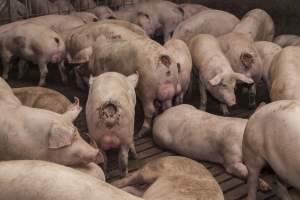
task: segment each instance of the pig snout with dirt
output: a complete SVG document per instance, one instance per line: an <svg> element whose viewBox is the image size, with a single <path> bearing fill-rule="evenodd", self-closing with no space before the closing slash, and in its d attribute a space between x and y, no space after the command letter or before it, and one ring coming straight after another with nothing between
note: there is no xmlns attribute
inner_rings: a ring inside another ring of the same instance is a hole
<svg viewBox="0 0 300 200"><path fill-rule="evenodd" d="M274 59L270 67L268 74L269 85L269 89L270 97L272 101L285 100L300 100L300 47L290 46L283 49Z"/></svg>
<svg viewBox="0 0 300 200"><path fill-rule="evenodd" d="M88 12L90 12L94 14L98 17L99 20L110 19L117 19L117 16L115 14L109 7L105 6L98 6L98 7L88 10Z"/></svg>
<svg viewBox="0 0 300 200"><path fill-rule="evenodd" d="M279 198L288 200L292 199L289 195L286 185L290 185L299 191L300 187L299 177L300 171L299 149L300 141L300 131L298 113L300 116L300 105L299 101L289 100L282 100L265 105L252 115L248 122L245 130L242 149L243 149L243 160L244 160L249 172L248 185L248 195L247 200L255 200L256 196L257 180L262 169L265 165L269 165L277 176L275 185L275 180L271 180L273 190L278 196Z"/></svg>
<svg viewBox="0 0 300 200"><path fill-rule="evenodd" d="M144 122L142 127L138 134L139 137L144 136L151 128L152 119L157 112L154 102L159 102L163 110L164 110L172 106L172 101L176 93L176 90L178 86L178 69L175 61L171 53L166 49L156 42L148 38L143 37L139 37L134 40L121 40L123 39L110 40L98 39L95 44L93 50L94 54L90 60L89 67L90 72L95 76L108 71L113 71L128 75L138 72L141 78L137 87L137 95L142 103L144 111Z"/></svg>
<svg viewBox="0 0 300 200"><path fill-rule="evenodd" d="M137 158L133 139L134 133L134 122L136 98L135 92L135 88L138 82L138 75L134 74L127 77L116 72L108 72L94 78L90 77L90 88L86 108L86 116L88 128L91 136L96 142L100 149L104 150L104 151L117 148L120 149L119 154L119 166L122 175L127 175L128 171L128 156L129 150Z"/></svg>
<svg viewBox="0 0 300 200"><path fill-rule="evenodd" d="M270 87L269 78L269 70L271 66L272 62L277 55L281 52L282 48L278 45L274 43L266 41L261 41L259 42L255 42L255 46L262 60L263 74L263 80L267 83L268 87Z"/></svg>
<svg viewBox="0 0 300 200"><path fill-rule="evenodd" d="M188 43L190 39L198 34L210 34L217 37L225 34L231 32L234 28L240 21L237 17L227 12L216 10L207 10L199 13L195 15L180 23L177 27L174 32L173 37L174 38L180 39Z"/></svg>
<svg viewBox="0 0 300 200"><path fill-rule="evenodd" d="M13 92L23 105L30 107L44 109L52 111L60 114L65 113L72 104L71 101L62 94L54 90L46 88L40 87L23 87L21 88L13 88Z"/></svg>
<svg viewBox="0 0 300 200"><path fill-rule="evenodd" d="M253 79L255 83L250 87L249 92L249 107L252 108L256 106L256 84L260 82L262 78L263 71L262 66L262 61L255 47L253 39L249 38L246 34L234 32L232 32L218 38L221 48L223 52L227 58L234 72L245 74L248 77Z"/></svg>
<svg viewBox="0 0 300 200"><path fill-rule="evenodd" d="M87 174L81 172L64 166L53 163L42 161L8 161L4 162L0 162L0 168L1 180L0 189L1 193L0 200L15 200L19 199L26 200L44 200L48 199L63 200L81 200L85 199L94 200L104 199L108 200L142 200L142 199L129 194Z"/></svg>
<svg viewBox="0 0 300 200"><path fill-rule="evenodd" d="M150 200L164 200L169 199L182 200L195 199L224 200L224 196L220 187L210 172L201 164L188 158L177 156L167 156L150 161L138 170L123 179L113 182L113 185L126 191L130 187L136 191L132 194L139 194L143 199ZM138 186L143 186L142 189Z"/></svg>
<svg viewBox="0 0 300 200"><path fill-rule="evenodd" d="M236 26L233 31L236 32L246 34L247 36L255 41L273 41L274 36L275 32L275 26L273 21L270 15L265 11L261 9L254 9L244 14L246 15L242 18L240 23L236 25Z"/></svg>
<svg viewBox="0 0 300 200"><path fill-rule="evenodd" d="M45 85L46 77L48 72L47 65L49 63L60 63L63 61L65 54L65 44L62 38L58 34L51 30L43 26L31 23L25 23L27 24L18 25L11 29L5 32L0 32L0 50L3 68L3 78L6 79L8 78L8 73L10 69L11 59L15 57L26 60L38 65L40 72L40 78L39 85Z"/></svg>
<svg viewBox="0 0 300 200"><path fill-rule="evenodd" d="M206 10L209 10L209 8L205 6L199 4L183 3L184 4L179 4L179 7L182 11L184 15L184 20L185 20L193 16L194 16L194 15Z"/></svg>
<svg viewBox="0 0 300 200"><path fill-rule="evenodd" d="M188 90L190 85L191 76L192 64L192 60L190 52L188 46L182 41L178 39L172 39L165 43L164 47L170 51L173 55L176 63L177 63L179 73L178 76L178 87L176 92L176 96L175 103L179 104L183 103L184 97Z"/></svg>
<svg viewBox="0 0 300 200"><path fill-rule="evenodd" d="M288 35L281 35L277 36L274 40L274 44L275 43L279 45L284 48L284 47L291 46L300 46L300 36L296 35L292 35L286 34Z"/></svg>
<svg viewBox="0 0 300 200"><path fill-rule="evenodd" d="M190 39L190 50L192 57L193 63L197 70L198 70L199 76L200 102L200 109L205 111L207 103L207 95L206 90L210 92L220 103L220 107L224 115L230 114L229 113L227 106L232 106L236 104L235 88L237 80L251 85L254 81L243 74L234 72L231 67L229 62L223 53L217 39L214 36L205 34L200 34Z"/></svg>

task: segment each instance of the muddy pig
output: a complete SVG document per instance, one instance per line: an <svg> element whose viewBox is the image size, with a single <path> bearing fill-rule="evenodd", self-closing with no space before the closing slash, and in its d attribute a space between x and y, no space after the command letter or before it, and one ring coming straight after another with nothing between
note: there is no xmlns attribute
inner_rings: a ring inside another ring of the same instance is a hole
<svg viewBox="0 0 300 200"><path fill-rule="evenodd" d="M244 14L246 15L242 18L240 23L235 27L233 31L236 32L245 34L249 37L255 41L273 41L275 30L274 23L270 15L265 11L261 9L254 9Z"/></svg>
<svg viewBox="0 0 300 200"><path fill-rule="evenodd" d="M204 199L209 200L224 200L224 196L220 187L209 171L201 164L188 158L176 156L168 156L153 160L147 163L140 169L136 171L127 177L112 183L114 185L125 190L129 187L136 187L136 190L143 199L150 200L167 200L165 199L182 200ZM145 189L139 192L139 186L147 187Z"/></svg>
<svg viewBox="0 0 300 200"><path fill-rule="evenodd" d="M300 47L290 46L283 49L274 59L269 70L268 76L269 80L269 89L270 97L272 101L285 100L300 100Z"/></svg>
<svg viewBox="0 0 300 200"><path fill-rule="evenodd" d="M271 180L273 191L278 195L279 199L292 200L286 187L288 184L298 190L300 189L299 174L300 163L299 156L300 134L298 113L300 116L300 105L299 101L289 100L282 100L265 105L252 115L247 124L244 135L243 144L243 158L249 171L248 186L248 195L247 200L255 200L256 196L257 180L262 169L265 165L269 165L273 170L277 176L275 180Z"/></svg>
<svg viewBox="0 0 300 200"><path fill-rule="evenodd" d="M44 200L48 199L63 200L81 200L85 199L92 200L142 200L142 199L129 194L106 183L100 180L73 169L53 163L42 161L8 161L4 162L0 162L0 168L1 180L0 189L1 193L0 200L20 200L18 199L27 200Z"/></svg>
<svg viewBox="0 0 300 200"><path fill-rule="evenodd" d="M274 42L284 48L284 47L291 46L300 46L300 36L296 35L281 35L277 36L274 40Z"/></svg>
<svg viewBox="0 0 300 200"><path fill-rule="evenodd" d="M260 82L262 78L263 69L262 68L262 61L255 47L253 39L249 38L247 34L232 32L218 38L221 48L223 52L227 58L234 72L241 73L253 79L255 83L249 89L249 107L253 109L256 105L256 84Z"/></svg>
<svg viewBox="0 0 300 200"><path fill-rule="evenodd" d="M137 95L142 102L144 113L144 122L142 127L138 134L139 138L143 136L150 130L152 119L159 109L155 105L156 101L162 111L172 106L172 101L176 93L178 87L178 69L175 61L171 53L166 49L156 42L148 38L140 37L134 40L127 40L117 39L109 41L102 39L97 40L94 46L93 54L89 64L89 70L94 75L98 75L108 71L115 71L127 75L133 74L137 71L141 78L137 87Z"/></svg>
<svg viewBox="0 0 300 200"><path fill-rule="evenodd" d="M185 20L193 16L194 15L206 10L209 10L209 8L205 6L198 4L184 3L179 5L179 8L181 8L184 15L184 20Z"/></svg>
<svg viewBox="0 0 300 200"><path fill-rule="evenodd" d="M170 51L173 55L176 62L178 66L179 73L178 76L180 88L177 88L175 101L176 105L183 103L184 97L188 90L190 85L191 76L192 64L192 60L191 55L189 49L186 44L182 41L178 39L172 39L165 43L164 47Z"/></svg>
<svg viewBox="0 0 300 200"><path fill-rule="evenodd" d="M190 39L198 34L210 34L217 37L218 36L223 35L232 31L234 28L240 21L237 17L227 12L216 10L207 10L199 13L195 15L180 23L177 27L174 32L173 37L174 38L180 39L188 43Z"/></svg>
<svg viewBox="0 0 300 200"><path fill-rule="evenodd" d="M190 39L190 51L192 55L193 63L197 70L199 74L200 103L200 109L205 111L207 103L207 95L206 91L209 91L212 96L217 99L220 103L220 107L223 114L225 115L229 114L227 106L232 106L236 104L235 87L237 81L243 82L251 85L254 81L243 74L234 72L231 67L229 62L223 53L217 39L214 36L205 34L200 34Z"/></svg>
<svg viewBox="0 0 300 200"><path fill-rule="evenodd" d="M3 78L6 79L8 78L8 73L10 69L10 64L11 60L15 57L26 60L38 65L40 72L40 78L39 85L45 85L46 77L48 72L47 65L49 63L61 63L64 58L65 54L65 46L64 42L60 36L52 30L47 28L43 26L32 23L24 23L26 24L19 25L5 32L0 33L0 49L1 57L3 68Z"/></svg>
<svg viewBox="0 0 300 200"><path fill-rule="evenodd" d="M115 19L118 17L115 14L109 7L105 6L98 6L98 7L88 10L88 12L90 12L96 15L99 19L99 20L108 19Z"/></svg>
<svg viewBox="0 0 300 200"><path fill-rule="evenodd" d="M94 78L90 78L90 88L86 108L86 113L87 125L91 136L97 143L100 149L107 151L107 150L119 148L119 164L121 175L127 175L128 171L128 154L130 150L134 156L137 157L133 140L134 130L134 122L136 98L135 92L134 90L138 82L138 75L134 74L127 77L121 74L114 72L108 72Z"/></svg>

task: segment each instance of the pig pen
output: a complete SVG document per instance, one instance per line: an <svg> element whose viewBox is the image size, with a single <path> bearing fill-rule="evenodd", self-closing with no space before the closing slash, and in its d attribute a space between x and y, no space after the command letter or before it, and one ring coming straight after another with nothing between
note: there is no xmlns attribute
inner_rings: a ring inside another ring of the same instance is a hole
<svg viewBox="0 0 300 200"><path fill-rule="evenodd" d="M294 26L294 24L300 24L300 2L297 0L277 1L265 0L267 1L247 0L242 1L230 0L226 1L218 0L190 0L186 1L173 1L179 3L187 2L190 3L200 3L207 6L228 11L240 17L249 10L258 7L266 10L273 18L276 24L276 35L283 33L300 34L300 26ZM223 191L226 200L234 200L245 199L247 192L246 181L234 177L226 173L223 167L219 165L207 162L201 162L213 175L220 185ZM71 79L68 86L63 86L59 77L58 70L54 67L49 67L48 83L47 87L53 89L62 93L72 101L74 96L79 97L83 110L75 123L81 132L88 132L87 127L84 110L87 98L87 91L82 91L76 88L74 78ZM142 138L135 138L135 143L138 156L137 161L130 158L129 165L129 173L133 172L145 163L153 159L165 156L174 155L172 152L162 149L155 145L151 137L147 136ZM12 70L10 74L10 79L8 82L11 87L15 87L36 86L39 74L35 66L27 74L23 80L17 80L17 70ZM230 109L231 116L244 118L248 118L255 111L247 109L248 99L246 94L239 90L238 93L238 104ZM110 182L119 179L119 174L117 158L117 152L108 152L108 163L107 180ZM199 106L199 92L197 84L196 77L193 77L193 87L185 99L185 103L191 104L195 106ZM263 83L259 85L257 97L257 102L269 101L266 87ZM139 102L136 108L136 118L135 127L136 131L141 127L143 118L142 108ZM210 97L208 101L208 112L221 115L217 103ZM279 199L271 192L263 193L258 191L257 199ZM266 169L261 175L262 178L267 179L271 177L272 173ZM3 24L14 20L8 17L7 20L0 22ZM124 1L124 6L133 2L134 1ZM107 1L101 1L101 5L107 3Z"/></svg>

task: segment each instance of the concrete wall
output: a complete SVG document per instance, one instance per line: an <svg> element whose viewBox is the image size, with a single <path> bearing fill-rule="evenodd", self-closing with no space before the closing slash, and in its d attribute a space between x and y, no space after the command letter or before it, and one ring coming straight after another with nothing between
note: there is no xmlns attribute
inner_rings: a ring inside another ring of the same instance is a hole
<svg viewBox="0 0 300 200"><path fill-rule="evenodd" d="M239 17L242 17L248 10L256 8L260 8L266 10L272 17L276 25L276 33L278 34L285 33L289 33L296 34L300 35L300 0L187 0L183 2L190 2L203 4L209 7L228 11L233 13Z"/></svg>

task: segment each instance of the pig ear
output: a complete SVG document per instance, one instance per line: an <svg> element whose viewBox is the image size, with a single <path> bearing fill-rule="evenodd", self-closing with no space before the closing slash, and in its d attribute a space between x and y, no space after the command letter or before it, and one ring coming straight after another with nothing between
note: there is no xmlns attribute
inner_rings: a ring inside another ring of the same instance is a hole
<svg viewBox="0 0 300 200"><path fill-rule="evenodd" d="M137 71L136 73L131 75L127 77L128 82L129 82L135 89L137 85L139 80L139 75Z"/></svg>
<svg viewBox="0 0 300 200"><path fill-rule="evenodd" d="M162 64L169 68L169 67L171 64L171 60L170 56L166 55L161 55L160 58L159 58Z"/></svg>
<svg viewBox="0 0 300 200"><path fill-rule="evenodd" d="M221 83L222 79L222 78L221 74L216 75L215 77L208 81L211 86L216 86Z"/></svg>
<svg viewBox="0 0 300 200"><path fill-rule="evenodd" d="M48 141L48 148L51 149L57 149L69 146L72 144L72 141L75 135L75 130L68 130L67 128L60 126L56 124L53 124L50 131Z"/></svg>
<svg viewBox="0 0 300 200"><path fill-rule="evenodd" d="M253 63L254 63L254 60L253 55L252 55L249 53L242 53L240 57L240 59L242 63L245 67L247 69L251 68Z"/></svg>
<svg viewBox="0 0 300 200"><path fill-rule="evenodd" d="M234 73L233 75L233 79L234 78L239 81L249 84L253 84L254 83L253 79L250 78L243 74L239 73Z"/></svg>
<svg viewBox="0 0 300 200"><path fill-rule="evenodd" d="M74 97L75 102L71 105L70 105L65 113L63 113L63 117L71 122L72 122L77 118L80 113L82 109L81 105L80 107L80 102L78 98L76 97Z"/></svg>

